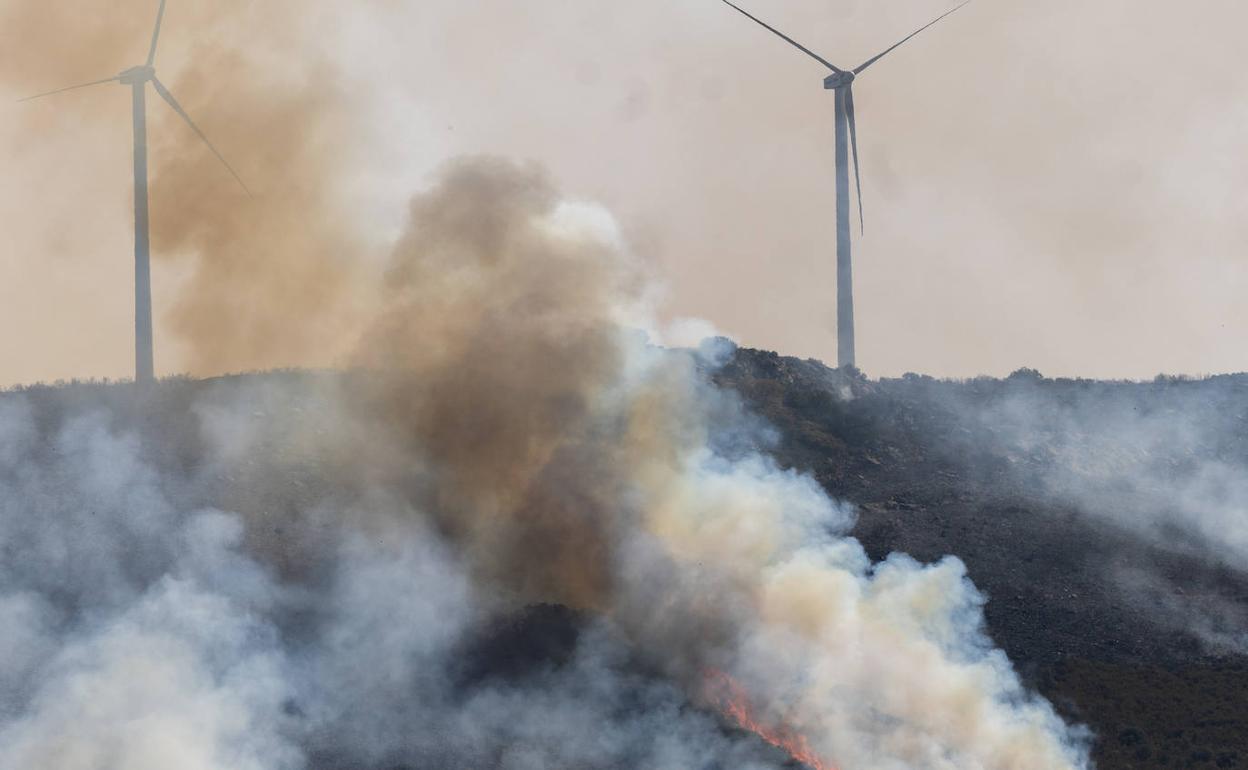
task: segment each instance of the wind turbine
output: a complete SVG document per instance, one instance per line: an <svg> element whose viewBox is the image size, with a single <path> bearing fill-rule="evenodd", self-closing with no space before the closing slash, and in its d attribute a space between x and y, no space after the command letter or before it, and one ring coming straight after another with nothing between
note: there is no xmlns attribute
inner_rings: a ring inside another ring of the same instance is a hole
<svg viewBox="0 0 1248 770"><path fill-rule="evenodd" d="M837 211L838 367L856 366L853 295L848 163L850 146L852 151L861 227L865 229L862 211L862 193L858 158L856 122L852 87L855 79L871 66L911 39L969 3L964 2L854 69L841 69L788 36L728 0L722 1L828 68L832 73L824 79L824 89L835 91L835 147Z"/></svg>
<svg viewBox="0 0 1248 770"><path fill-rule="evenodd" d="M220 161L249 196L250 192L237 173L211 143L157 76L154 64L167 0L161 0L147 58L144 64L127 69L115 76L39 94L19 100L23 102L69 91L114 82L131 87L133 104L135 245L135 378L137 383L148 383L154 379L154 365L152 328L149 217L146 111L146 86L150 83L155 91L190 127Z"/></svg>

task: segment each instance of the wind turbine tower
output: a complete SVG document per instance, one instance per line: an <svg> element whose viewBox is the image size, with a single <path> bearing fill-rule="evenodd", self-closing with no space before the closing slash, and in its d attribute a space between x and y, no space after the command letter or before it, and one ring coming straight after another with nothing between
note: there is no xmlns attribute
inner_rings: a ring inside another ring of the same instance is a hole
<svg viewBox="0 0 1248 770"><path fill-rule="evenodd" d="M149 82L155 91L190 127L220 161L243 189L250 194L240 177L207 138L157 76L154 64L167 0L161 0L147 58L144 64L132 67L112 77L46 92L19 101L27 101L82 88L114 82L129 86L132 94L135 233L135 379L137 383L148 383L154 380L154 367L150 249L148 167L146 116L146 92Z"/></svg>
<svg viewBox="0 0 1248 770"><path fill-rule="evenodd" d="M828 68L832 72L824 80L824 89L835 91L835 147L837 222L837 308L838 330L838 367L856 366L850 210L849 156L852 152L861 228L863 227L861 180L859 169L856 121L852 86L856 78L871 66L903 44L970 2L966 1L855 68L841 69L788 36L728 0L722 1Z"/></svg>

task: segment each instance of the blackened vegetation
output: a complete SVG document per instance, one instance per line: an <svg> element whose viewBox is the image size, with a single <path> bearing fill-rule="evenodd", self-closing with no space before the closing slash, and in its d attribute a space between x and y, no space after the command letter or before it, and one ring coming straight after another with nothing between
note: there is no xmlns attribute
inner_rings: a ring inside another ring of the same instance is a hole
<svg viewBox="0 0 1248 770"><path fill-rule="evenodd" d="M1208 457L1176 456L1155 464L1181 471L1184 464L1212 458L1248 472L1248 390L1248 375L1189 381L1164 377L1148 384L1045 379L1024 369L1009 378L950 382L912 375L896 380L869 381L855 371L831 370L820 364L742 348L715 376L721 385L735 389L781 431L774 454L782 464L811 472L832 495L858 504L861 515L854 532L875 559L898 550L925 561L954 553L967 564L970 578L986 596L987 633L1006 651L1028 684L1053 702L1066 719L1088 725L1096 735L1094 758L1099 768L1158 767L1248 767L1248 635L1248 578L1243 561L1225 560L1186 537L1152 537L1088 510L1054 490L1050 436L995 432L980 418L1009 395L1037 393L1055 411L1052 426L1040 419L1040 431L1061 429L1057 413L1077 401L1104 399L1129 409L1200 417L1204 411L1229 426L1197 450ZM1175 608L1208 609L1209 621L1242 641L1238 649L1211 644L1174 612ZM1131 592L1121 575L1148 575L1152 593Z"/></svg>
<svg viewBox="0 0 1248 770"><path fill-rule="evenodd" d="M482 690L502 685L540 689L546 685L543 678L560 676L572 663L579 643L593 625L595 617L589 613L576 611L557 605L543 604L530 606L490 622L487 627L465 641L460 655L457 690L461 697L471 698ZM615 662L636 682L658 681L663 675L650 663L634 656ZM770 759L787 770L800 770L806 766L785 756L780 749L760 744L760 749L768 754ZM642 714L649 705L643 687L622 700L622 707ZM715 715L720 717L720 730L744 738L749 737L741 728L722 715ZM683 708L703 710L705 706L688 702ZM698 770L730 770L715 764ZM619 768L625 770L643 766L639 764ZM397 768L394 770L416 770L416 768Z"/></svg>
<svg viewBox="0 0 1248 770"><path fill-rule="evenodd" d="M566 665L575 653L578 640L588 618L583 614L558 605L535 605L508 616L496 619L477 636L467 641L459 659L463 668L458 679L460 689L470 689L501 680L511 684Z"/></svg>

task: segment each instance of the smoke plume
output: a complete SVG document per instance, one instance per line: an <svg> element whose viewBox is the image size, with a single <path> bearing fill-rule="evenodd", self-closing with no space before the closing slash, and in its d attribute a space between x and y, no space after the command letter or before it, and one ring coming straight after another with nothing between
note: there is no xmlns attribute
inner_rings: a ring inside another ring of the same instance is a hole
<svg viewBox="0 0 1248 770"><path fill-rule="evenodd" d="M803 739L814 757L842 769L995 767L1042 770L1087 767L1083 737L1027 691L983 632L982 601L955 558L924 565L899 555L874 565L847 533L854 515L805 476L779 469L764 454L771 432L708 379L715 351L677 352L653 345L652 285L612 217L599 207L565 198L540 168L479 156L449 163L429 190L414 197L387 260L372 256L382 237L364 226L352 174L365 131L353 80L317 45L340 21L313 4L282 2L172 9L159 64L163 79L255 190L251 200L156 100L152 104L154 250L181 285L166 316L192 373L350 362L349 375L303 375L204 385L179 402L174 382L140 402L130 391L33 393L0 399L0 768L393 768L777 767L789 759L754 735L730 728L711 686L726 677L747 696L754 720ZM51 44L38 87L105 76L141 59L150 22L142 13L80 17L54 4L5 3L5 34ZM550 602L574 609L587 625L564 662L539 664L520 678L469 676L475 642L525 607ZM31 112L27 130L65 123L73 102Z"/></svg>
<svg viewBox="0 0 1248 770"><path fill-rule="evenodd" d="M539 168L477 156L450 163L435 186L414 198L347 375L290 375L198 386L180 403L170 382L138 412L129 389L81 398L74 389L13 395L0 400L0 614L0 767L131 768L472 767L779 767L788 758L759 737L727 728L711 686L726 676L744 691L759 722L803 737L813 755L839 768L1086 768L1084 738L1021 687L1007 660L983 634L982 599L955 558L926 566L899 554L875 565L846 533L854 516L808 477L779 469L763 455L771 432L709 381L715 351L681 352L653 346L646 334L647 281L604 209L564 199ZM466 676L474 640L524 606L561 603L589 620L565 662L541 664L521 678Z"/></svg>

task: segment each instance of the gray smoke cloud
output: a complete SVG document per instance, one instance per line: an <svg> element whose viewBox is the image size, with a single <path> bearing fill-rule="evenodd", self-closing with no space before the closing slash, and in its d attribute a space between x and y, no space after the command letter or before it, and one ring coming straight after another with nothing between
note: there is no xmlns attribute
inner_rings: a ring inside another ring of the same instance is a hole
<svg viewBox="0 0 1248 770"><path fill-rule="evenodd" d="M359 368L348 374L277 374L245 381L169 382L146 397L121 386L9 394L0 401L0 651L0 767L125 768L480 767L778 767L788 756L745 731L725 729L744 710L763 732L802 736L809 763L842 768L1087 768L1085 737L1022 688L1008 661L983 634L982 598L956 558L925 566L899 554L875 565L850 537L853 509L828 498L811 478L778 468L762 454L772 433L706 378L715 352L678 352L650 344L646 279L603 208L565 200L540 170L490 157L452 163L432 189L415 197L389 262L384 292L355 353ZM523 606L557 601L588 618L564 664L540 663L525 677L472 679L473 645Z"/></svg>
<svg viewBox="0 0 1248 770"><path fill-rule="evenodd" d="M646 766L701 766L715 758L744 767L774 767L777 759L740 738L726 737L708 714L689 714L681 693L624 671L618 642L596 637L583 641L572 664L525 687L484 687L466 696L455 685L462 639L496 604L468 576L461 559L417 518L397 506L300 513L297 535L324 527L317 554L305 550L301 578L282 574L282 566L245 540L272 523L256 511L250 516L198 507L195 486L205 480L171 472L145 459L140 440L93 406L57 413L42 433L27 399L8 397L0 427L5 456L0 534L4 542L0 683L0 767L128 768L221 768L388 767L398 760L436 768L447 758L473 767L611 767L627 759ZM261 461L254 453L232 454L214 440L200 470L208 475ZM211 405L214 419L251 419L258 399L245 389ZM283 390L303 406L319 405L314 394ZM368 517L368 529L352 524L351 514Z"/></svg>
<svg viewBox="0 0 1248 770"><path fill-rule="evenodd" d="M1248 531L1243 514L1248 510L1248 479L1243 472L1248 453L1244 428L1244 377L1228 376L1196 381L1161 377L1150 383L1100 383L1021 379L989 399L964 398L947 403L977 430L985 448L1001 449L1018 474L1039 481L1046 494L1156 541L1198 550L1241 569L1248 568Z"/></svg>
<svg viewBox="0 0 1248 770"><path fill-rule="evenodd" d="M1140 539L1166 552L1196 557L1213 572L1220 568L1240 577L1248 571L1248 446L1245 436L1247 377L1235 375L1196 379L1160 376L1149 382L1103 382L1043 378L1033 371L1022 371L1005 381L940 382L917 378L882 383L902 398L915 397L924 415L945 426L955 461L976 472L999 473L1028 499L1040 500ZM1248 650L1248 617L1219 589L1167 571L1162 565L1093 565L1122 591L1124 598L1149 609L1147 614L1162 624L1195 635L1216 651Z"/></svg>

